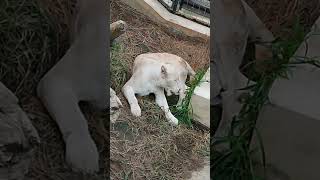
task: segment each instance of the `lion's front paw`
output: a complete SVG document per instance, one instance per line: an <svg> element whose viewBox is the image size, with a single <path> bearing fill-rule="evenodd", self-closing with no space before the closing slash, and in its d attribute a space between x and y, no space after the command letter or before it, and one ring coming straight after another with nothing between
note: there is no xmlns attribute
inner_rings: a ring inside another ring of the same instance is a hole
<svg viewBox="0 0 320 180"><path fill-rule="evenodd" d="M132 105L131 108L131 112L134 116L139 117L141 116L141 109L139 105Z"/></svg>
<svg viewBox="0 0 320 180"><path fill-rule="evenodd" d="M94 142L91 138L91 137L86 138L73 136L71 135L68 139L66 143L66 159L67 163L71 165L72 169L76 171L81 171L87 173L94 173L98 171L99 169L99 156L97 148Z"/></svg>
<svg viewBox="0 0 320 180"><path fill-rule="evenodd" d="M171 124L175 126L178 125L178 119L176 118L172 115L169 119L168 119Z"/></svg>

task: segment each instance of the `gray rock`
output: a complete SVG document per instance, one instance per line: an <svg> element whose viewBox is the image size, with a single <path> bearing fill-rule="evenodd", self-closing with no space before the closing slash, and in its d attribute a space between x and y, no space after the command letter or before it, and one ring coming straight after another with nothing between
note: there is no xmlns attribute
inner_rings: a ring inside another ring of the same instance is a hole
<svg viewBox="0 0 320 180"><path fill-rule="evenodd" d="M36 130L27 116L23 110L19 106L17 97L8 89L0 82L0 180L22 180L28 171L29 166L35 147L40 143L40 139Z"/></svg>

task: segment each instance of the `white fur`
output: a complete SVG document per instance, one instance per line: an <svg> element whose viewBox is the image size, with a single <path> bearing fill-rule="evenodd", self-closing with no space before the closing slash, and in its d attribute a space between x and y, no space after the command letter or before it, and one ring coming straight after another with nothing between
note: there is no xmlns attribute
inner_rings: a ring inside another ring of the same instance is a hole
<svg viewBox="0 0 320 180"><path fill-rule="evenodd" d="M185 96L186 87L185 84L188 75L194 75L195 73L187 62L180 57L172 54L166 53L148 53L146 54L142 54L136 57L133 68L133 72L132 76L122 89L124 95L128 101L131 109L131 113L135 116L141 116L141 109L135 96L135 94L140 96L144 96L148 95L152 93L155 94L156 100L157 105L160 106L169 122L177 126L178 121L172 114L170 110L164 93L165 90L168 96L174 94L179 95L178 105L180 104Z"/></svg>

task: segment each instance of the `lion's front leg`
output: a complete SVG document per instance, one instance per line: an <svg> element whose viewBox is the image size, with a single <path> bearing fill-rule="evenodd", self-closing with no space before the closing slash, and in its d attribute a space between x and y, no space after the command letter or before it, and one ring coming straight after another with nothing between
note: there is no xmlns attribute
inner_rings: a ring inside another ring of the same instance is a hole
<svg viewBox="0 0 320 180"><path fill-rule="evenodd" d="M141 116L141 109L138 103L138 101L135 96L135 93L133 89L130 85L125 84L122 89L122 91L130 106L131 112L134 116L139 117Z"/></svg>
<svg viewBox="0 0 320 180"><path fill-rule="evenodd" d="M155 92L156 102L159 107L164 111L166 119L168 119L171 124L176 125L178 124L178 119L174 117L169 108L164 92L159 90L158 92Z"/></svg>
<svg viewBox="0 0 320 180"><path fill-rule="evenodd" d="M66 144L66 160L71 166L76 171L80 170L89 173L93 173L99 171L99 154L96 146L90 135L87 122L78 105L79 101L75 94L73 90L68 83L60 79L48 76L43 78L40 82L38 86L38 95L52 117L57 123L63 136L63 138Z"/></svg>

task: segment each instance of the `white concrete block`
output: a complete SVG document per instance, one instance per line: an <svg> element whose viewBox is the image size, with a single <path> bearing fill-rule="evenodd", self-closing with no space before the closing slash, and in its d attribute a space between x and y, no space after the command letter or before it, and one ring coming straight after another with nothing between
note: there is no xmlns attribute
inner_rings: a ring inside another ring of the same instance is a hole
<svg viewBox="0 0 320 180"><path fill-rule="evenodd" d="M203 81L199 86L195 88L194 93L191 99L191 105L193 112L193 116L194 120L204 125L209 128L210 128L210 69L208 69L205 75L202 80Z"/></svg>
<svg viewBox="0 0 320 180"><path fill-rule="evenodd" d="M319 109L320 105L320 69L311 65L303 64L305 65L297 65L297 68L292 69L292 75L289 80L285 79L279 79L274 83L270 93L270 97L271 103L289 110L295 112L303 114L308 117L320 120L320 113ZM295 56L304 56L311 58L315 57L320 56L320 35L313 35L306 41L308 44L308 48L303 42L295 54ZM310 33L319 33L320 31L315 27L320 25L320 17L316 22L316 24ZM307 53L305 56L306 49L307 47L308 49Z"/></svg>
<svg viewBox="0 0 320 180"><path fill-rule="evenodd" d="M286 109L277 106L267 105L263 109L257 122L257 127L261 136L266 156L267 170L267 180L319 180L320 178L319 169L320 153L320 138L319 140L320 132L320 121ZM259 148L259 139L255 135L252 141L252 149ZM256 158L261 160L261 154L257 154Z"/></svg>
<svg viewBox="0 0 320 180"><path fill-rule="evenodd" d="M259 116L257 123L257 127L262 138L266 155L268 180L320 180L319 170L320 152L320 99L320 69L310 65L298 65L297 68L292 69L292 76L289 80L283 79L279 79L274 83L270 93L270 97L272 105L265 106ZM305 56L310 58L320 56L320 35L313 35L307 40L308 46L308 53L305 55L306 46L303 42L294 56ZM320 32L315 27L320 25L320 17L310 33ZM256 135L252 142L252 147L257 147L258 143Z"/></svg>

